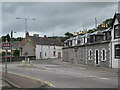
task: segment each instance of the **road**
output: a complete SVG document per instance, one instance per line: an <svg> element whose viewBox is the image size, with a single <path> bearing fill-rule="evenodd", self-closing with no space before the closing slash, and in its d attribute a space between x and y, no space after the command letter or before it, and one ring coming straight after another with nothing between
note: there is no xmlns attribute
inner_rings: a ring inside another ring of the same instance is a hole
<svg viewBox="0 0 120 90"><path fill-rule="evenodd" d="M83 68L79 68L79 69L76 68L63 65L57 64L54 63L54 60L37 60L33 62L35 67L31 68L24 67L20 67L21 63L22 62L16 62L8 63L8 71L11 72L27 76L31 77L45 81L52 83L56 88L118 88L118 74L110 73L106 72L102 72L90 70L87 70ZM3 66L3 71L5 65L1 65Z"/></svg>

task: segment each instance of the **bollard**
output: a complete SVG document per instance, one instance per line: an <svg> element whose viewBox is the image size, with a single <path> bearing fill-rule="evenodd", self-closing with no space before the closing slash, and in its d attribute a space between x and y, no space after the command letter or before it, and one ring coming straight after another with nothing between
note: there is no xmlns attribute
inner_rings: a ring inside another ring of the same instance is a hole
<svg viewBox="0 0 120 90"><path fill-rule="evenodd" d="M22 66L25 66L26 64L25 60L22 60Z"/></svg>
<svg viewBox="0 0 120 90"><path fill-rule="evenodd" d="M30 61L30 67L33 67L33 61Z"/></svg>
<svg viewBox="0 0 120 90"><path fill-rule="evenodd" d="M28 57L28 63L30 63L30 59Z"/></svg>

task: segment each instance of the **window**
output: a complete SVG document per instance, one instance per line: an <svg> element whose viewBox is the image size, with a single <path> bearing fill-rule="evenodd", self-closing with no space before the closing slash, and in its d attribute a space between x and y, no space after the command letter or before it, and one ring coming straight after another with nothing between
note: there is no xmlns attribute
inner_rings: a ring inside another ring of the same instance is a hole
<svg viewBox="0 0 120 90"><path fill-rule="evenodd" d="M89 60L92 60L92 50L90 48L89 53Z"/></svg>
<svg viewBox="0 0 120 90"><path fill-rule="evenodd" d="M47 54L45 51L45 56L46 58Z"/></svg>
<svg viewBox="0 0 120 90"><path fill-rule="evenodd" d="M56 56L56 52L54 50L53 55Z"/></svg>
<svg viewBox="0 0 120 90"><path fill-rule="evenodd" d="M80 44L80 40L77 40L77 44Z"/></svg>
<svg viewBox="0 0 120 90"><path fill-rule="evenodd" d="M115 57L116 59L120 59L120 44L116 44L118 45L115 45Z"/></svg>
<svg viewBox="0 0 120 90"><path fill-rule="evenodd" d="M120 24L118 24L114 26L114 37L115 39L120 38Z"/></svg>
<svg viewBox="0 0 120 90"><path fill-rule="evenodd" d="M107 40L107 33L104 33L103 39L104 41Z"/></svg>
<svg viewBox="0 0 120 90"><path fill-rule="evenodd" d="M106 50L104 49L101 50L102 61L105 61L106 59Z"/></svg>
<svg viewBox="0 0 120 90"><path fill-rule="evenodd" d="M40 52L40 58L42 58L42 52Z"/></svg>
<svg viewBox="0 0 120 90"><path fill-rule="evenodd" d="M54 44L54 48L55 50L55 46Z"/></svg>

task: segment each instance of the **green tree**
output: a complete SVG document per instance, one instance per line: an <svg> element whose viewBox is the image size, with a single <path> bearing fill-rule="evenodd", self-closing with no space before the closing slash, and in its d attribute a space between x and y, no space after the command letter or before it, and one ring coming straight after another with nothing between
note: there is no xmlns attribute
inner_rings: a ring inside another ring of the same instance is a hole
<svg viewBox="0 0 120 90"><path fill-rule="evenodd" d="M72 33L66 32L65 35L67 37L72 37L74 35Z"/></svg>
<svg viewBox="0 0 120 90"><path fill-rule="evenodd" d="M20 56L20 51L16 49L13 53L13 56Z"/></svg>
<svg viewBox="0 0 120 90"><path fill-rule="evenodd" d="M92 33L96 31L92 29L91 29L86 33Z"/></svg>
<svg viewBox="0 0 120 90"><path fill-rule="evenodd" d="M2 57L5 56L5 52L2 52Z"/></svg>
<svg viewBox="0 0 120 90"><path fill-rule="evenodd" d="M18 37L16 38L12 38L13 41L22 41L24 39L22 37Z"/></svg>
<svg viewBox="0 0 120 90"><path fill-rule="evenodd" d="M8 33L6 36L2 36L2 42L5 42L6 41L6 37L9 43L10 41L10 37Z"/></svg>

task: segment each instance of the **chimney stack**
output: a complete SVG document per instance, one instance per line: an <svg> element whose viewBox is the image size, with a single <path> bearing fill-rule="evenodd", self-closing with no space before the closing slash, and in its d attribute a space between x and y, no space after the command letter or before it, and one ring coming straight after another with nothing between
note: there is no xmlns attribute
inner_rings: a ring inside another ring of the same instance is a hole
<svg viewBox="0 0 120 90"><path fill-rule="evenodd" d="M34 34L33 36L35 37L39 37L39 34Z"/></svg>
<svg viewBox="0 0 120 90"><path fill-rule="evenodd" d="M120 13L120 0L118 3L118 13Z"/></svg>
<svg viewBox="0 0 120 90"><path fill-rule="evenodd" d="M29 37L29 32L26 32L26 39L30 38Z"/></svg>
<svg viewBox="0 0 120 90"><path fill-rule="evenodd" d="M44 35L44 39L45 38L48 36Z"/></svg>

